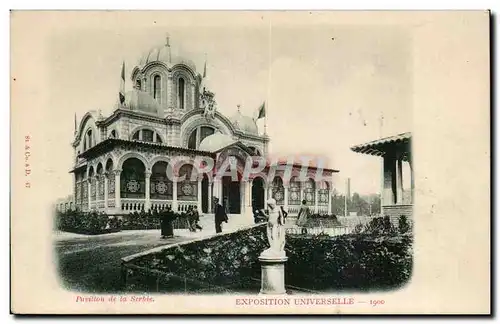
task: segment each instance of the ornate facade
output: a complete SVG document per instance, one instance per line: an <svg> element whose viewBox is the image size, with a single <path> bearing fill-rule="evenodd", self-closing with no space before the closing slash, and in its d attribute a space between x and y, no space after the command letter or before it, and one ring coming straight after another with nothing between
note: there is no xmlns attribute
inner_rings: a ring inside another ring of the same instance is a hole
<svg viewBox="0 0 500 324"><path fill-rule="evenodd" d="M194 204L205 213L211 213L211 196L218 196L230 214L247 214L254 208L263 208L268 197L272 197L292 212L296 212L301 200L305 199L319 212L330 212L331 181L314 182L315 168L308 168L308 181L298 181L296 176L288 180L283 177L283 172L279 167L273 181L268 182L266 174L273 166L268 164L262 174L253 176L247 181L232 181L226 177L219 179L208 174L194 181L189 177L194 169L193 163L198 155L221 161L230 155L237 159L239 175L247 157L252 156L268 156L269 136L259 134L256 121L237 110L232 117L226 117L216 110L217 104L206 73L206 64L203 74L198 73L195 64L190 60L172 55L168 39L166 43L151 49L141 59L130 75L135 88L121 97L108 117L92 110L84 115L75 131L73 144L75 164L72 173L74 177L73 203L76 208L86 211L94 209L104 211L110 214L120 214L169 206L178 211L183 211ZM175 181L167 177L167 169L173 160L182 161L181 166L174 168L176 175L188 175L184 181ZM300 165L293 165L295 176L300 170ZM331 175L335 170L324 169L323 174Z"/></svg>

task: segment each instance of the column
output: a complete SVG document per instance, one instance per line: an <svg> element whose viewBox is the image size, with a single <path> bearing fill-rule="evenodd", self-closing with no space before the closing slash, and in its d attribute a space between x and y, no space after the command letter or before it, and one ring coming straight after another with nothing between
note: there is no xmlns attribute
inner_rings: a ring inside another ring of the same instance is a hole
<svg viewBox="0 0 500 324"><path fill-rule="evenodd" d="M396 201L396 160L393 154L388 153L384 158L383 162L384 166L384 170L383 175L384 173L383 184L382 201L383 206L388 205L393 205Z"/></svg>
<svg viewBox="0 0 500 324"><path fill-rule="evenodd" d="M402 158L398 157L396 161L396 203L400 205L403 204L403 183L402 162Z"/></svg>
<svg viewBox="0 0 500 324"><path fill-rule="evenodd" d="M328 215L332 215L332 194L333 190L329 189L333 187L332 186L331 183L328 190Z"/></svg>
<svg viewBox="0 0 500 324"><path fill-rule="evenodd" d="M91 183L92 181L90 177L87 179L88 185L88 198L87 196L88 200L88 211L92 210L91 209L91 200L92 202L91 197L92 199L91 190Z"/></svg>
<svg viewBox="0 0 500 324"><path fill-rule="evenodd" d="M117 211L117 212L121 212L122 208L121 207L121 199L120 194L121 188L120 181L120 177L122 170L120 169L116 169L115 171L114 169L115 183L115 207Z"/></svg>
<svg viewBox="0 0 500 324"><path fill-rule="evenodd" d="M197 197L198 201L197 202L197 207L200 214L202 210L202 203L201 205L202 199L202 181L200 180L198 180L197 186L198 192L196 193L198 193Z"/></svg>
<svg viewBox="0 0 500 324"><path fill-rule="evenodd" d="M250 180L243 182L244 191L243 202L244 208L244 212L251 217L252 221L253 221L252 201L251 192L251 188L252 188Z"/></svg>
<svg viewBox="0 0 500 324"><path fill-rule="evenodd" d="M284 184L284 210L288 212L289 200L289 184Z"/></svg>
<svg viewBox="0 0 500 324"><path fill-rule="evenodd" d="M264 184L264 209L267 209L267 204L269 192L269 186L266 184Z"/></svg>
<svg viewBox="0 0 500 324"><path fill-rule="evenodd" d="M145 174L145 203L144 210L146 211L150 210L151 206L150 193L150 177L152 173L151 171L146 171Z"/></svg>
<svg viewBox="0 0 500 324"><path fill-rule="evenodd" d="M319 213L319 190L318 185L320 184L316 183L315 184L315 205L314 207L315 213Z"/></svg>
<svg viewBox="0 0 500 324"><path fill-rule="evenodd" d="M247 205L246 198L245 183L242 179L242 181L240 181L240 213L243 214L245 213L246 209L246 203Z"/></svg>
<svg viewBox="0 0 500 324"><path fill-rule="evenodd" d="M94 198L95 204L94 206L97 211L98 209L98 203L97 203L99 199L99 177L100 176L96 175L95 174L94 178L95 185L94 183L95 190L95 196Z"/></svg>
<svg viewBox="0 0 500 324"><path fill-rule="evenodd" d="M178 208L177 193L178 178L176 177L175 176L172 183L173 185L173 194L172 209L174 212L178 212Z"/></svg>
<svg viewBox="0 0 500 324"><path fill-rule="evenodd" d="M212 201L213 197L212 190L213 182L209 180L208 187L208 207L207 209L208 213L212 213Z"/></svg>
<svg viewBox="0 0 500 324"><path fill-rule="evenodd" d="M110 173L106 172L104 174L104 210L107 214L108 208L108 188L109 184L108 183L109 179L108 178L109 174Z"/></svg>
<svg viewBox="0 0 500 324"><path fill-rule="evenodd" d="M213 180L213 196L218 198L219 199L219 203L222 204L223 202L221 183L221 179L217 179L217 178Z"/></svg>

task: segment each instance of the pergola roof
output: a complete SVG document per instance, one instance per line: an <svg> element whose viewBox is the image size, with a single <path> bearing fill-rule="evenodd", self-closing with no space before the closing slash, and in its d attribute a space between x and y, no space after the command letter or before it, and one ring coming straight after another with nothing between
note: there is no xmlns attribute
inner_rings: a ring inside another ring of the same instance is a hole
<svg viewBox="0 0 500 324"><path fill-rule="evenodd" d="M384 156L387 152L392 151L398 151L403 155L403 160L407 161L411 153L410 151L411 137L411 132L404 133L371 141L367 143L358 145L351 147L351 150L355 152L360 153L377 156Z"/></svg>

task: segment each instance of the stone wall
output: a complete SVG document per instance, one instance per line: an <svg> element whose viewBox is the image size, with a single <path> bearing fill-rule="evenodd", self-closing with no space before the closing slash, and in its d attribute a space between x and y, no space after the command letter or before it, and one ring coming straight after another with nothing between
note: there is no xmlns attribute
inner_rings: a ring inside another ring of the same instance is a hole
<svg viewBox="0 0 500 324"><path fill-rule="evenodd" d="M413 205L388 205L386 206L382 206L382 211L384 216L389 216L393 224L397 224L400 216L404 215L409 219L407 220L412 220Z"/></svg>

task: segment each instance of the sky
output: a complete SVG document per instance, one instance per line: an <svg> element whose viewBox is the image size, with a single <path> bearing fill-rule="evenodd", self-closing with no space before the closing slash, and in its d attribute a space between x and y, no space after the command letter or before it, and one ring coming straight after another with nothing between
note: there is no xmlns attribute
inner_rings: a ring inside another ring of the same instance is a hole
<svg viewBox="0 0 500 324"><path fill-rule="evenodd" d="M46 138L59 149L57 155L51 156L51 172L57 179L53 193L61 198L71 193L72 180L69 172L73 162L72 146L75 113L79 121L88 110L101 110L104 115L110 114L118 97L121 65L125 61L126 73L126 88L131 89L130 73L143 54L153 47L163 44L168 34L173 53L194 61L200 74L206 57L209 82L221 113L230 116L235 113L239 104L242 113L252 116L262 102L266 102L267 118L258 122L261 133L267 122L267 132L271 139L270 152L278 155L301 154L326 157L328 167L341 171L335 176L334 187L339 192L345 192L345 179L351 178L351 192L367 194L380 192L381 158L352 152L349 147L379 138L412 130L412 52L411 34L402 26L324 23L306 25L279 23L263 19L260 23L233 25L190 23L189 27L163 21L161 27L156 21L133 27L102 28L88 27L62 29L47 39L46 59L50 82L49 104L51 108L45 116L47 122L58 120L57 126L47 129Z"/></svg>

